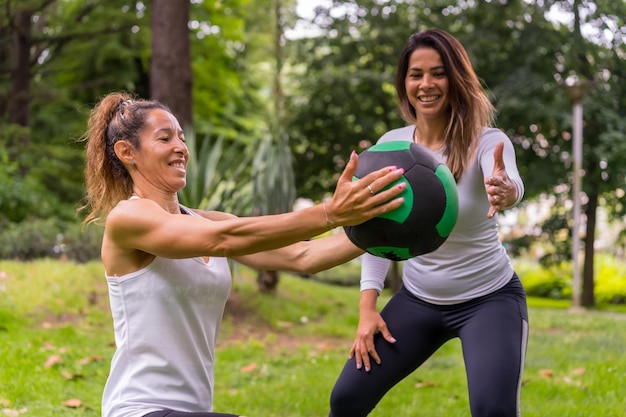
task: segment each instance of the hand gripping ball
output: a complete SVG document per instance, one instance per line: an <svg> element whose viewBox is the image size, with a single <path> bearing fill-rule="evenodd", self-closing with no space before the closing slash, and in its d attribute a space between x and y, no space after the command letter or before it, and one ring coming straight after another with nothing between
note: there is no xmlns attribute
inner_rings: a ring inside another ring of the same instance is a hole
<svg viewBox="0 0 626 417"><path fill-rule="evenodd" d="M401 207L356 226L345 226L344 229L349 239L358 247L376 256L399 261L434 251L445 242L456 223L458 212L458 197L455 179L447 166L437 161L427 148L412 142L402 141L393 141L376 144L359 155L359 164L353 180L361 178L371 172L387 166L394 165L405 170L403 177L387 187L392 187L404 181L408 187L400 194L406 200Z"/></svg>

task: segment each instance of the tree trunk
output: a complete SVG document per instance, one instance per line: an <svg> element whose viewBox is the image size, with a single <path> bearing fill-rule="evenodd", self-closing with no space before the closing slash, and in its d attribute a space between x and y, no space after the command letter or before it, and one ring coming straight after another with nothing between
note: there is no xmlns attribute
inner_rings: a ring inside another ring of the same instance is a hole
<svg viewBox="0 0 626 417"><path fill-rule="evenodd" d="M193 82L191 66L189 30L188 25L190 9L190 0L152 0L152 51L150 75L150 92L151 98L158 100L168 106L178 119L183 129L191 129L193 125L192 106L192 86Z"/></svg>
<svg viewBox="0 0 626 417"><path fill-rule="evenodd" d="M259 270L257 276L257 286L259 291L265 293L275 293L279 282L279 271L275 271Z"/></svg>
<svg viewBox="0 0 626 417"><path fill-rule="evenodd" d="M21 10L15 13L15 29L13 33L12 52L12 77L11 90L9 96L8 109L9 123L17 124L26 128L29 124L30 84L30 51L32 46L31 27L31 22L32 12ZM21 143L20 146L27 147L29 143ZM28 137L23 139L27 141Z"/></svg>
<svg viewBox="0 0 626 417"><path fill-rule="evenodd" d="M391 261L390 282L390 287L391 291L395 294L400 288L402 284L400 271L399 270L399 262L395 261Z"/></svg>
<svg viewBox="0 0 626 417"><path fill-rule="evenodd" d="M596 224L598 200L598 191L592 191L587 194L589 200L585 211L586 217L586 229L584 255L583 286L582 290L581 305L585 307L592 307L595 305L594 286L594 248Z"/></svg>

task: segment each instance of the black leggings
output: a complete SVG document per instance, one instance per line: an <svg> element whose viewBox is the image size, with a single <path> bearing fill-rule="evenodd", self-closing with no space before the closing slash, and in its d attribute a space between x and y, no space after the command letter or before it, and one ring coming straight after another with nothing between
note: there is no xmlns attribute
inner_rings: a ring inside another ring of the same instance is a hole
<svg viewBox="0 0 626 417"><path fill-rule="evenodd" d="M162 410L160 411L152 412L145 415L142 417L239 417L239 415L231 414L220 413L208 412L184 412L169 410Z"/></svg>
<svg viewBox="0 0 626 417"><path fill-rule="evenodd" d="M520 391L528 332L528 317L525 294L519 278L514 274L512 280L504 287L489 295L457 305L434 305L416 298L403 287L394 295L380 313L397 342L392 344L385 341L380 334L375 335L375 347L381 359L380 366L373 361L371 371L357 370L354 357L347 361L333 389L330 399L330 417L366 417L390 389L420 366L447 341L457 337L461 340L468 384L471 413L472 417L516 417L520 415Z"/></svg>

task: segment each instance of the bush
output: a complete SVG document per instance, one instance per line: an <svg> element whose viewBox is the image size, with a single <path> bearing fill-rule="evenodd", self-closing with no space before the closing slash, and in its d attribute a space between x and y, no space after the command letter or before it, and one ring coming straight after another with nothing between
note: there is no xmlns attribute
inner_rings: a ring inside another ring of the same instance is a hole
<svg viewBox="0 0 626 417"><path fill-rule="evenodd" d="M11 259L27 261L51 256L60 230L59 226L54 219L46 219L44 220L31 220L18 223L8 223L5 228L4 232L0 235L0 258L5 259Z"/></svg>
<svg viewBox="0 0 626 417"><path fill-rule="evenodd" d="M101 246L103 231L103 227L92 225L84 229L81 224L71 224L66 230L64 237L64 254L70 259L79 262L87 262L93 260L100 259Z"/></svg>
<svg viewBox="0 0 626 417"><path fill-rule="evenodd" d="M572 274L571 265L566 262L562 262L549 266L542 266L541 264L533 262L526 262L517 260L515 269L521 280L528 295L533 296L556 299L563 299L571 296L571 280Z"/></svg>
<svg viewBox="0 0 626 417"><path fill-rule="evenodd" d="M539 263L522 260L518 258L515 262L515 268L523 283L528 295L533 296L556 299L566 299L572 297L572 266L570 262L564 262L548 267L543 267ZM594 279L594 296L597 303L626 304L626 265L615 257L601 254L596 254L595 258L596 268Z"/></svg>
<svg viewBox="0 0 626 417"><path fill-rule="evenodd" d="M595 284L594 292L595 300L599 303L626 304L626 267L623 262L619 263L614 256L597 256L597 270L594 284Z"/></svg>
<svg viewBox="0 0 626 417"><path fill-rule="evenodd" d="M80 223L76 222L72 223L64 222L57 219L47 218L49 219L37 219L29 220L18 223L5 223L3 232L0 236L0 259L9 259L27 261L43 258L64 258L80 262L84 262L99 258L101 245L102 227L92 227L83 231Z"/></svg>
<svg viewBox="0 0 626 417"><path fill-rule="evenodd" d="M360 258L357 258L344 264L318 273L308 278L328 284L340 286L358 286L360 282L360 275L361 265Z"/></svg>

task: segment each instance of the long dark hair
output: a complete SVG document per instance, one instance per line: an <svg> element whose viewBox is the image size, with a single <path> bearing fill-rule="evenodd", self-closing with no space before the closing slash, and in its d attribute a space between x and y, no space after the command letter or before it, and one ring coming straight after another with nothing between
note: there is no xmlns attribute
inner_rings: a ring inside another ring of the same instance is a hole
<svg viewBox="0 0 626 417"><path fill-rule="evenodd" d="M482 129L493 124L495 115L495 109L486 94L472 66L468 55L465 49L457 39L445 31L438 29L430 29L411 35L402 53L398 64L395 82L398 104L402 117L411 124L417 124L417 118L415 109L408 100L405 83L408 71L410 57L414 51L420 48L432 48L440 54L449 83L450 110L450 120L446 128L444 138L447 163L456 180L459 180L474 155Z"/></svg>

